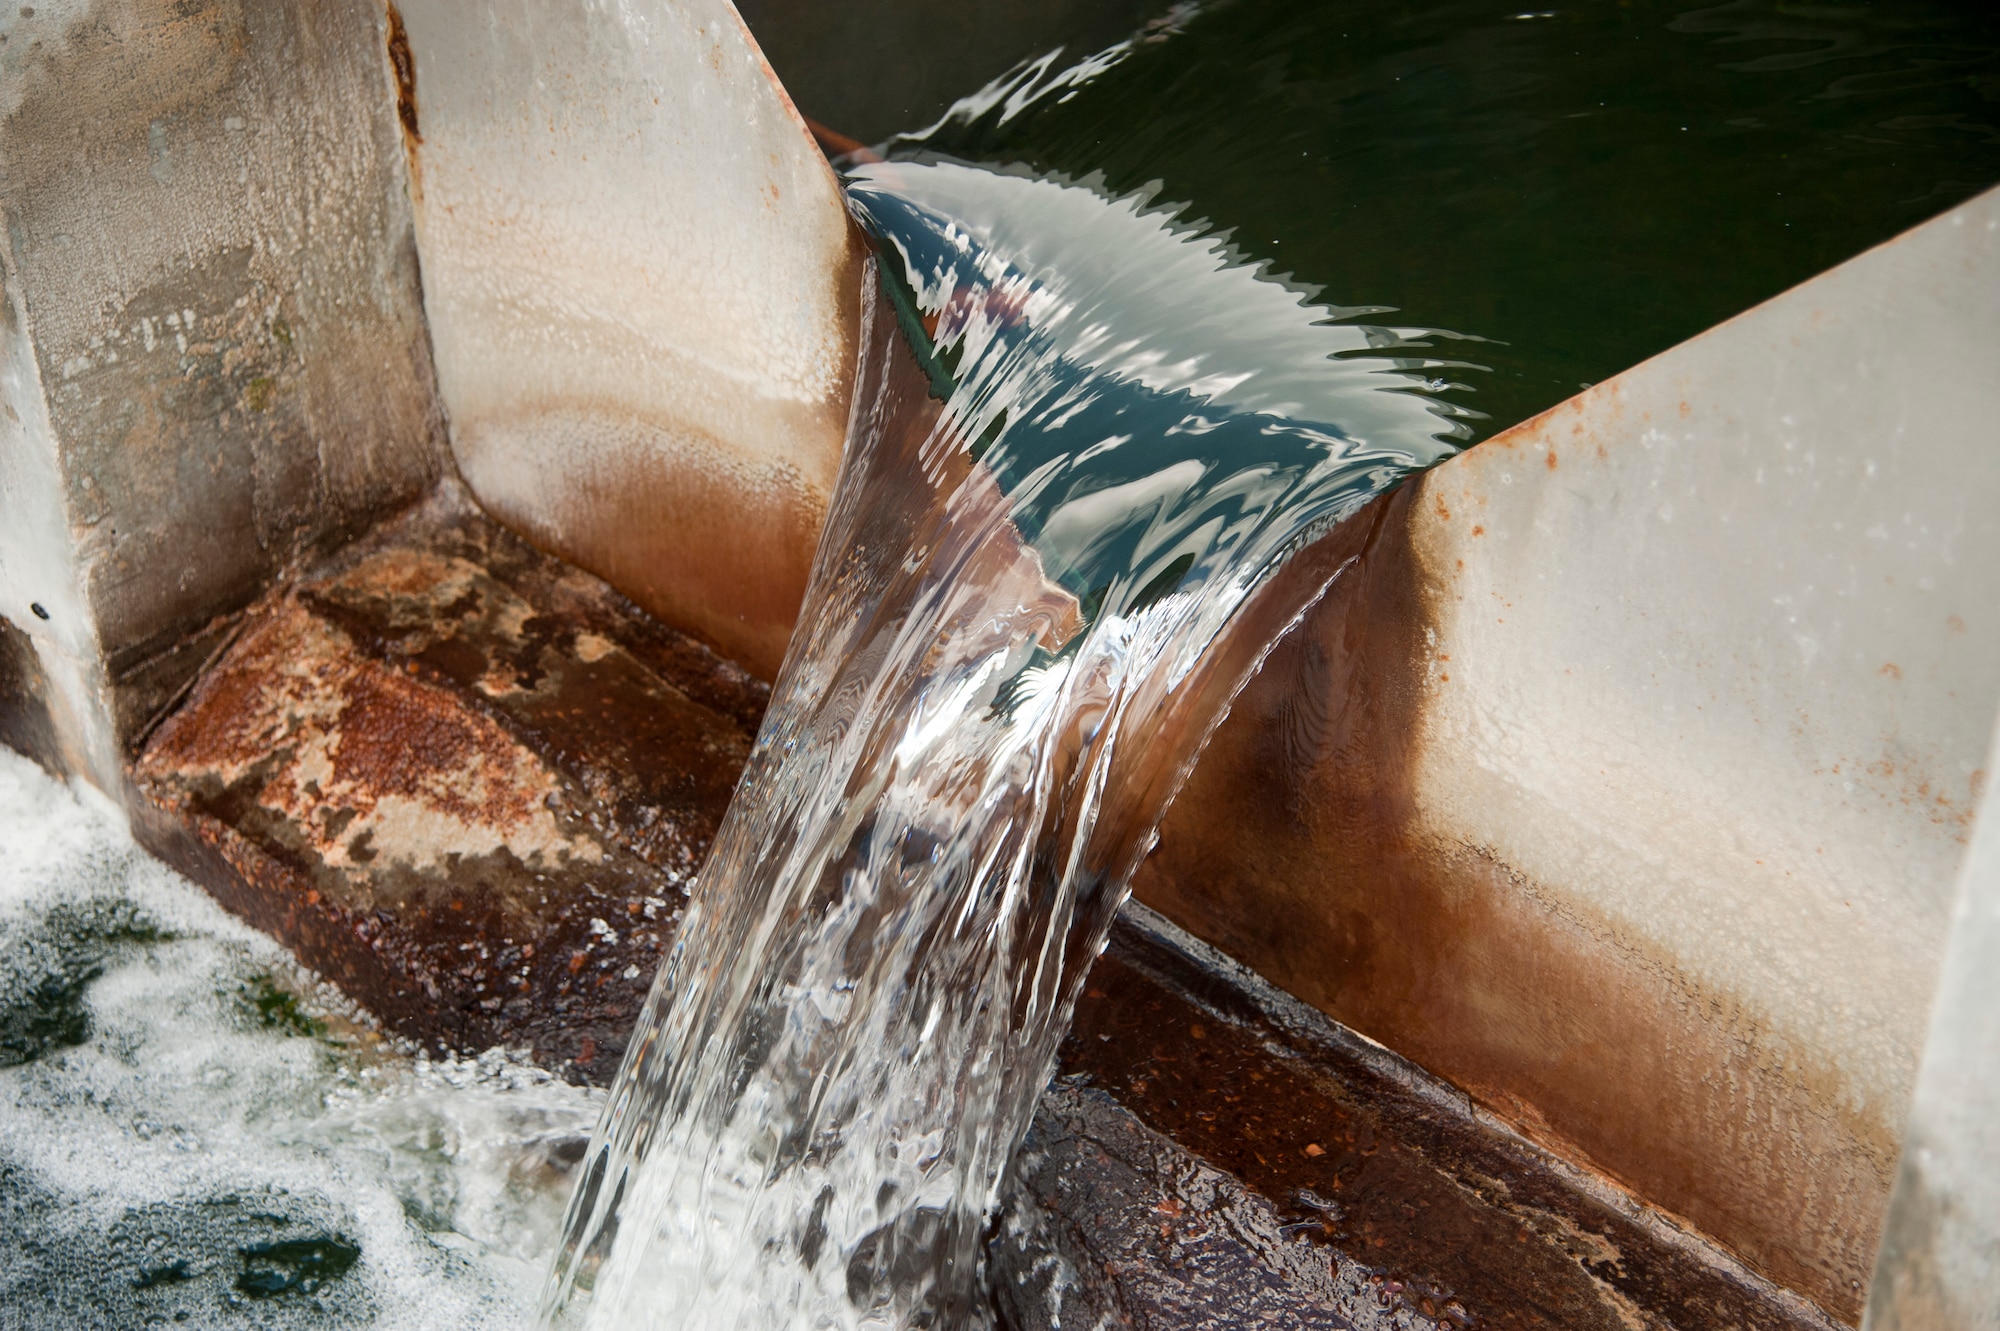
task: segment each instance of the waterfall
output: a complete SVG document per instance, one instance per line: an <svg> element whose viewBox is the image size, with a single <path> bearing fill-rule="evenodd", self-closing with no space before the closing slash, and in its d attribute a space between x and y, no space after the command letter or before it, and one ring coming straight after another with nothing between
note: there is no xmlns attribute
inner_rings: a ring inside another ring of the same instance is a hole
<svg viewBox="0 0 2000 1331"><path fill-rule="evenodd" d="M1383 311L1326 307L1144 192L1112 197L1100 184L919 159L865 166L848 182L851 207L878 244L843 465L801 617L755 751L675 945L662 965L580 1173L543 1311L553 1325L616 1328L948 1327L982 1323L981 1239L1088 970L1187 767L1265 650L1340 571L1292 556L1376 495L1451 452L1465 431L1429 333L1359 321Z"/></svg>

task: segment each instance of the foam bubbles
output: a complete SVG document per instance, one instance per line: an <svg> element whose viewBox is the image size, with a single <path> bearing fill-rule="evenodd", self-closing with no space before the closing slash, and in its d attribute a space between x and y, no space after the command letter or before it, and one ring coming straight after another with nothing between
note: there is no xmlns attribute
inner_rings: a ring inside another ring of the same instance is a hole
<svg viewBox="0 0 2000 1331"><path fill-rule="evenodd" d="M0 1235L0 1324L23 1329L138 1326L455 1328L517 1325L526 1319L561 1215L570 1164L578 1157L601 1100L496 1051L476 1060L433 1062L398 1047L273 943L222 912L209 898L132 845L117 811L98 794L54 781L20 756L0 749Z"/></svg>

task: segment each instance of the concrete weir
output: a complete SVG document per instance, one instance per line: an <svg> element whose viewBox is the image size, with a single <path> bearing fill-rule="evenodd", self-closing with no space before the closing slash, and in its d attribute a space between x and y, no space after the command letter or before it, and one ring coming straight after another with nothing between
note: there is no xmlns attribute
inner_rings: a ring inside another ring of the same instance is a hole
<svg viewBox="0 0 2000 1331"><path fill-rule="evenodd" d="M241 609L288 566L326 554L424 493L451 468L426 331L409 192L379 14L368 5L56 2L0 14L0 267L6 294L0 305L0 481L9 519L0 526L0 613L32 639L64 763L116 789L123 752L189 680L214 644L215 618Z"/></svg>
<svg viewBox="0 0 2000 1331"><path fill-rule="evenodd" d="M1217 734L1140 877L1142 902L1095 975L993 1248L1003 1312L1025 1328L1055 1305L1032 1294L1037 1243L1108 1275L1066 1311L1151 1327L1226 1325L1250 1305L1301 1325L1655 1327L1990 1326L1999 1298L1993 1140L1990 748L2000 681L2000 193L1986 195L1446 463L1329 534L1288 576L1347 567L1328 597L1281 641ZM606 1078L744 757L790 626L838 461L862 301L862 253L827 167L727 0L486 5L476 25L441 0L53 0L0 19L0 740L121 798L145 839L412 1039L443 1047L522 1044L577 1078Z"/></svg>
<svg viewBox="0 0 2000 1331"><path fill-rule="evenodd" d="M2000 384L2000 197L1991 193L1437 467L1345 534L1359 561L1241 697L1167 821L1139 897L1318 1007L1413 1058L1720 1239L1767 1273L1848 1318L1860 1314L1948 929L1952 888L1980 806L2000 679L2000 470L1993 451Z"/></svg>
<svg viewBox="0 0 2000 1331"><path fill-rule="evenodd" d="M450 0L405 0L397 20L411 57L401 86L431 339L459 471L485 508L541 545L607 578L656 615L698 633L767 678L778 670L840 459L859 308L860 252L831 171L726 0L643 5L630 22L589 21L535 0L483 4L478 24Z"/></svg>

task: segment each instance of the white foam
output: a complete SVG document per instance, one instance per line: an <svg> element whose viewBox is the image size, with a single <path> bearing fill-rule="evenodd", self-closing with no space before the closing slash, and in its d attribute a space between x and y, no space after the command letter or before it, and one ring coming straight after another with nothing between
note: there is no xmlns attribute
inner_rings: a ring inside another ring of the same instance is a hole
<svg viewBox="0 0 2000 1331"><path fill-rule="evenodd" d="M0 1067L0 1230L16 1230L0 1248L0 1323L21 1328L132 1325L484 1328L525 1322L569 1186L560 1157L587 1134L602 1099L497 1052L475 1061L436 1063L398 1049L270 941L226 915L208 897L137 849L103 797L56 782L19 756L0 750L0 1028L16 1066ZM351 1269L319 1286L256 1299L238 1286L257 1243L335 1239L361 1250ZM89 1026L50 1038L48 1013L59 1015L66 984Z"/></svg>

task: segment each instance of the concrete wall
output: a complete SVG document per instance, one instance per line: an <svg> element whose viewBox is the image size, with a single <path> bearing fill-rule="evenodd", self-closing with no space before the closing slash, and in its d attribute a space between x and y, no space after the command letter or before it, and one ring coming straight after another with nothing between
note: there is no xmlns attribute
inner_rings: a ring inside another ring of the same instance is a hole
<svg viewBox="0 0 2000 1331"><path fill-rule="evenodd" d="M415 246L381 10L369 0L56 0L0 13L0 265L7 296L0 334L0 482L9 520L0 526L0 615L32 638L58 706L70 764L114 783L117 754L206 657L215 618L243 606L285 565L329 549L425 491L448 467L424 332Z"/></svg>
<svg viewBox="0 0 2000 1331"><path fill-rule="evenodd" d="M801 597L844 439L859 308L860 254L832 173L726 0L653 0L611 7L570 0L490 0L471 9L452 0L405 0L400 10L413 60L412 117L426 301L458 465L484 507L534 541L601 575L672 625L698 633L766 678L776 673Z"/></svg>
<svg viewBox="0 0 2000 1331"><path fill-rule="evenodd" d="M1893 1173L1948 919L1950 892L1977 810L2000 688L2000 476L1992 422L2000 417L2000 193L1994 193L1833 271L1445 464L1373 514L1362 561L1250 686L1172 813L1140 889L1142 898L1309 1001L1457 1083L1735 1248L1755 1266L1848 1319L1858 1317Z"/></svg>
<svg viewBox="0 0 2000 1331"><path fill-rule="evenodd" d="M2000 1148L2000 986L1993 977L2000 968L2000 787L1989 785L1959 886L1947 951L1903 1145L1902 1157L1866 1314L1869 1331L2000 1331ZM2000 755L1999 734L1987 770Z"/></svg>
<svg viewBox="0 0 2000 1331"><path fill-rule="evenodd" d="M724 0L665 0L638 6L413 3L402 16L372 0L60 0L0 14L0 488L11 520L0 527L0 616L31 640L33 666L0 711L55 735L62 764L115 786L124 750L180 691L229 630L228 618L286 568L326 554L460 466L484 504L530 537L609 578L649 608L769 676L782 655L839 459L858 302L859 253L830 171Z"/></svg>

